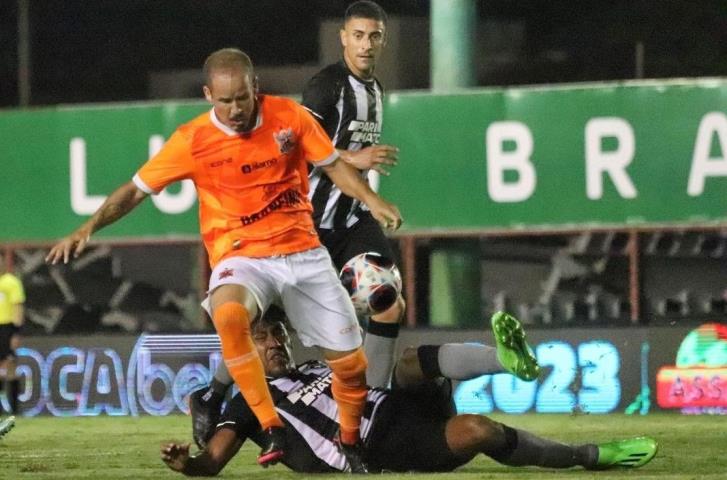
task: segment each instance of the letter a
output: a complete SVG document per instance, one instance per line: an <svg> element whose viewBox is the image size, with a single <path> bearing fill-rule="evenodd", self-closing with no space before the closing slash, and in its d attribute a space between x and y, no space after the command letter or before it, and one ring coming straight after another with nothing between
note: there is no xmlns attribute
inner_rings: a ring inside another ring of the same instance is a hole
<svg viewBox="0 0 727 480"><path fill-rule="evenodd" d="M698 128L688 183L687 193L691 196L700 196L704 190L705 178L712 176L727 176L727 116L721 112L710 112L703 117ZM709 158L712 135L716 134L720 145L722 157Z"/></svg>

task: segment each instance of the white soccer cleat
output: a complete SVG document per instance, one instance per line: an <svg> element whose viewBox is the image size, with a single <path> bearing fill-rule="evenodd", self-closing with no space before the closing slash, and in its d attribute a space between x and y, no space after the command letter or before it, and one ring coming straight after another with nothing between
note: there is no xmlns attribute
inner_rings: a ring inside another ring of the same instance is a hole
<svg viewBox="0 0 727 480"><path fill-rule="evenodd" d="M15 424L15 418L14 416L10 416L0 422L0 438L1 438L14 428Z"/></svg>

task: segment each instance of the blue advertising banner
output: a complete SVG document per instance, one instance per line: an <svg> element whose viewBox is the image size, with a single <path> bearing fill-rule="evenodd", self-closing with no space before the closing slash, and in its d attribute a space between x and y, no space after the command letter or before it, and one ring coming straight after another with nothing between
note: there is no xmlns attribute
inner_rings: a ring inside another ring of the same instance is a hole
<svg viewBox="0 0 727 480"><path fill-rule="evenodd" d="M508 374L486 375L455 385L454 400L460 413L602 413L623 412L644 414L655 407L683 409L686 413L724 412L727 388L727 342L722 327L708 324L691 328L679 327L572 329L531 329L528 334L544 374L535 382L524 382ZM27 346L18 351L18 372L23 387L20 400L23 415L85 416L106 415L164 415L188 411L185 396L200 386L208 383L221 359L218 336L214 335L143 335L139 337L28 337ZM492 343L481 331L404 330L399 345L440 344L480 339ZM315 351L303 348L296 340L293 355L300 361L315 358ZM693 372L711 372L708 378L695 380ZM0 394L1 406L8 408L7 398ZM712 363L702 363L708 357Z"/></svg>

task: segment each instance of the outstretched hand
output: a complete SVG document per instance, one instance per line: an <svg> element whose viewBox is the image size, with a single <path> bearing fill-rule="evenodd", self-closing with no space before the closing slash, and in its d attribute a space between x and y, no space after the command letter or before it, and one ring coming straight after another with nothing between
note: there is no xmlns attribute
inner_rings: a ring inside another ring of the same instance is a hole
<svg viewBox="0 0 727 480"><path fill-rule="evenodd" d="M190 443L183 444L171 442L161 446L161 460L171 469L178 472L182 472L186 464L190 457L189 453L190 447Z"/></svg>
<svg viewBox="0 0 727 480"><path fill-rule="evenodd" d="M384 229L391 231L395 231L400 227L403 222L399 209L393 204L387 202L379 197L377 197L377 202L372 204L367 204L370 210L372 215Z"/></svg>
<svg viewBox="0 0 727 480"><path fill-rule="evenodd" d="M360 170L365 170L372 169L383 175L387 176L391 173L384 166L396 166L398 159L399 148L389 145L372 145L358 151L352 152L348 151L348 163Z"/></svg>
<svg viewBox="0 0 727 480"><path fill-rule="evenodd" d="M90 239L91 233L90 229L81 227L55 244L45 258L46 263L56 264L62 259L64 264L67 264L72 254L73 258L77 258L85 249Z"/></svg>

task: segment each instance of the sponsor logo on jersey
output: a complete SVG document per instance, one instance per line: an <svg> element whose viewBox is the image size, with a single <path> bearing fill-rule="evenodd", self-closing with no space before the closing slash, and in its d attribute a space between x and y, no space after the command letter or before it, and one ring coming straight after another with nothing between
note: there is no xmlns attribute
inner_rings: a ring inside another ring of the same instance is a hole
<svg viewBox="0 0 727 480"><path fill-rule="evenodd" d="M376 144L379 143L381 129L381 125L375 121L366 121L352 120L349 125L348 130L353 132L350 139L352 142L367 143L372 143Z"/></svg>
<svg viewBox="0 0 727 480"><path fill-rule="evenodd" d="M269 167L274 165L278 162L278 158L273 158L259 162L254 162L250 164L246 164L242 165L241 170L243 174L248 174L256 170Z"/></svg>
<svg viewBox="0 0 727 480"><path fill-rule="evenodd" d="M297 191L293 189L288 189L283 192L261 210L253 214L240 217L243 226L246 226L256 222L264 218L275 211L286 207L290 207L303 203L303 196Z"/></svg>
<svg viewBox="0 0 727 480"><path fill-rule="evenodd" d="M288 394L287 398L291 403L295 403L299 401L303 402L306 406L312 404L320 394L326 390L332 384L332 373L328 373L328 374L317 379L309 384L302 387Z"/></svg>
<svg viewBox="0 0 727 480"><path fill-rule="evenodd" d="M212 168L216 168L221 166L225 164L226 163L231 163L233 159L228 157L223 160L215 161L209 163L209 167Z"/></svg>

